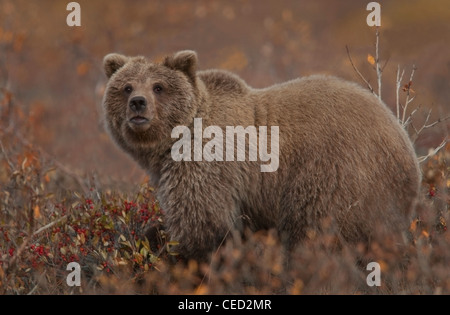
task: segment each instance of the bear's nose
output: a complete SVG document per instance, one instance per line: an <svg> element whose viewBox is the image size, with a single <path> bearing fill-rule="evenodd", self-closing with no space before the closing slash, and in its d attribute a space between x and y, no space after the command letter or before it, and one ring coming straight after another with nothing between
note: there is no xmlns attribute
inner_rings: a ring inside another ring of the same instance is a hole
<svg viewBox="0 0 450 315"><path fill-rule="evenodd" d="M135 96L130 100L129 105L132 111L138 113L143 110L147 106L147 102L145 97L141 96Z"/></svg>

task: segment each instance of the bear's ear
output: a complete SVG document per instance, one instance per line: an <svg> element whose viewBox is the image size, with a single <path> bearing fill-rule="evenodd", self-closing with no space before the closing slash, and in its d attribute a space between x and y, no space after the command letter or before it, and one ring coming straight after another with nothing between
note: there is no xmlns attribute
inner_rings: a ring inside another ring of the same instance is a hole
<svg viewBox="0 0 450 315"><path fill-rule="evenodd" d="M122 67L128 62L129 58L125 56L120 54L113 53L105 56L103 62L104 70L107 77L109 78L118 70Z"/></svg>
<svg viewBox="0 0 450 315"><path fill-rule="evenodd" d="M168 68L181 71L186 74L191 81L195 84L196 71L197 65L197 55L195 51L187 50L183 50L185 51L180 51L171 56L166 57L163 63Z"/></svg>

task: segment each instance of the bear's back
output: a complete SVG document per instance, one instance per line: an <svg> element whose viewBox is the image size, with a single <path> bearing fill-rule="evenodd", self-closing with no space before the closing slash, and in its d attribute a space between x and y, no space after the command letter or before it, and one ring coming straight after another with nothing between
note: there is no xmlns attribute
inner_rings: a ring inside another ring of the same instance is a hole
<svg viewBox="0 0 450 315"><path fill-rule="evenodd" d="M340 79L332 76L314 75L271 86L265 89L253 90L258 108L265 118L261 123L269 125L276 123L287 127L287 131L303 133L306 129L320 131L323 136L334 136L338 133L342 134L351 133L378 134L382 131L399 134L405 139L406 135L387 106L381 102L371 93L357 84Z"/></svg>

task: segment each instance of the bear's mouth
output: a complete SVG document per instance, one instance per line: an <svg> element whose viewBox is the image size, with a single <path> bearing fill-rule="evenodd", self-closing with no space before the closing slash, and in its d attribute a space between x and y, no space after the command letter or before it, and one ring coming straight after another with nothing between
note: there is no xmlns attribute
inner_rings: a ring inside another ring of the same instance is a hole
<svg viewBox="0 0 450 315"><path fill-rule="evenodd" d="M146 118L141 116L136 116L132 117L129 121L130 121L130 123L137 125L141 125L145 124L149 122L149 119Z"/></svg>

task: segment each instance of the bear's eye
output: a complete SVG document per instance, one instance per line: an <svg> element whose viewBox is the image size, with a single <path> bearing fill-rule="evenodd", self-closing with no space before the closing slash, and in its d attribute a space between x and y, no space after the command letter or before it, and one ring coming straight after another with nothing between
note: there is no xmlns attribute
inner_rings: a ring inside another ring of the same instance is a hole
<svg viewBox="0 0 450 315"><path fill-rule="evenodd" d="M156 94L160 94L163 90L162 86L158 84L155 84L153 88L153 90Z"/></svg>
<svg viewBox="0 0 450 315"><path fill-rule="evenodd" d="M124 89L125 93L129 94L132 93L133 89L134 88L130 85L126 85Z"/></svg>

